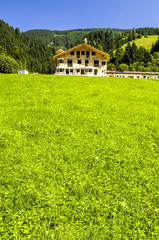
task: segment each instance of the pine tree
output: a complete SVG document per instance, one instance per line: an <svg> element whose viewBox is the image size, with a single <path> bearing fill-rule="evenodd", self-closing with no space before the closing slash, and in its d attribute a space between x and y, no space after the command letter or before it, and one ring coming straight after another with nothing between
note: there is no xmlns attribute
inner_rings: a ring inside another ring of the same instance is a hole
<svg viewBox="0 0 159 240"><path fill-rule="evenodd" d="M159 38L152 46L151 50L151 54L153 54L155 52L159 52Z"/></svg>
<svg viewBox="0 0 159 240"><path fill-rule="evenodd" d="M128 41L132 41L132 30L130 30L128 37Z"/></svg>
<svg viewBox="0 0 159 240"><path fill-rule="evenodd" d="M132 30L132 40L135 40L136 38L136 31L134 27Z"/></svg>
<svg viewBox="0 0 159 240"><path fill-rule="evenodd" d="M128 65L130 65L131 62L132 64L132 58L131 60L132 55L132 51L130 43L128 43L125 49L125 52L123 58L123 62Z"/></svg>
<svg viewBox="0 0 159 240"><path fill-rule="evenodd" d="M133 41L131 48L131 57L132 63L136 62L138 59L138 49L135 43Z"/></svg>
<svg viewBox="0 0 159 240"><path fill-rule="evenodd" d="M144 60L144 58L146 50L143 46L140 46L138 50L138 60L139 62L143 62Z"/></svg>
<svg viewBox="0 0 159 240"><path fill-rule="evenodd" d="M122 48L118 48L115 53L115 62L116 66L117 66L122 63L123 56L124 54L124 50Z"/></svg>

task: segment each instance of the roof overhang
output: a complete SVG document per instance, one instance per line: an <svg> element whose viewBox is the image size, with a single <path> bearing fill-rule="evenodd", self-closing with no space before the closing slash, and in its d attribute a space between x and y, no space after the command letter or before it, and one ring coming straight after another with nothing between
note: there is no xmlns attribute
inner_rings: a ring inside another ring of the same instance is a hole
<svg viewBox="0 0 159 240"><path fill-rule="evenodd" d="M85 43L81 43L83 44L80 44L72 48L58 54L54 56L53 57L53 61L56 62L57 58L61 57L61 58L65 56L67 54L71 52L79 49L82 48L88 49L98 53L102 56L101 57L105 58L107 61L108 62L110 58L110 56L106 53L99 50L98 49L91 46Z"/></svg>

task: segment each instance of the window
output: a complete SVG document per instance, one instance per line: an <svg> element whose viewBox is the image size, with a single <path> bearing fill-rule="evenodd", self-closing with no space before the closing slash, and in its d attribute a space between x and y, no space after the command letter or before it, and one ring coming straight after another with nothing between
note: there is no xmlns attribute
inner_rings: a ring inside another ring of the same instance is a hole
<svg viewBox="0 0 159 240"><path fill-rule="evenodd" d="M81 60L78 60L78 64L81 64Z"/></svg>
<svg viewBox="0 0 159 240"><path fill-rule="evenodd" d="M58 63L64 63L64 59L60 59L59 58Z"/></svg>
<svg viewBox="0 0 159 240"><path fill-rule="evenodd" d="M94 60L94 67L99 67L99 60Z"/></svg>
<svg viewBox="0 0 159 240"><path fill-rule="evenodd" d="M74 55L74 51L73 52L72 50L71 55Z"/></svg>
<svg viewBox="0 0 159 240"><path fill-rule="evenodd" d="M97 75L97 69L94 69L94 75Z"/></svg>
<svg viewBox="0 0 159 240"><path fill-rule="evenodd" d="M85 60L85 66L89 66L89 60Z"/></svg>
<svg viewBox="0 0 159 240"><path fill-rule="evenodd" d="M59 69L58 67L57 72L64 72L64 69L60 68Z"/></svg>
<svg viewBox="0 0 159 240"><path fill-rule="evenodd" d="M89 58L89 51L86 51L86 57Z"/></svg>
<svg viewBox="0 0 159 240"><path fill-rule="evenodd" d="M85 51L83 51L82 50L81 55L85 55Z"/></svg>
<svg viewBox="0 0 159 240"><path fill-rule="evenodd" d="M73 69L70 69L70 73L73 73Z"/></svg>
<svg viewBox="0 0 159 240"><path fill-rule="evenodd" d="M84 74L84 69L81 69L81 74Z"/></svg>
<svg viewBox="0 0 159 240"><path fill-rule="evenodd" d="M77 69L76 72L79 73L80 71L80 69Z"/></svg>
<svg viewBox="0 0 159 240"><path fill-rule="evenodd" d="M77 58L80 58L80 51L77 51Z"/></svg>
<svg viewBox="0 0 159 240"><path fill-rule="evenodd" d="M103 66L107 64L106 63L105 61L102 61L102 64Z"/></svg>
<svg viewBox="0 0 159 240"><path fill-rule="evenodd" d="M72 60L68 60L68 67L72 67Z"/></svg>
<svg viewBox="0 0 159 240"><path fill-rule="evenodd" d="M93 50L92 52L92 56L95 56L96 54Z"/></svg>
<svg viewBox="0 0 159 240"><path fill-rule="evenodd" d="M86 72L92 72L92 69L86 69Z"/></svg>

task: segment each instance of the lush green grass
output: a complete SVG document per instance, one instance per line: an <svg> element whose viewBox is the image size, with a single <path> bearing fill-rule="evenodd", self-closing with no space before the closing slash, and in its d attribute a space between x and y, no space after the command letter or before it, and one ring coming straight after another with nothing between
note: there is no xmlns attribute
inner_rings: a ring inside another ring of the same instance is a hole
<svg viewBox="0 0 159 240"><path fill-rule="evenodd" d="M82 77L31 75L4 75L0 74L0 164L1 168L0 177L1 186L0 191L1 210L0 225L1 239L59 239L64 240L81 239L108 240L113 239L117 240L122 239L158 239L159 233L159 128L159 85L157 81L141 79Z"/></svg>
<svg viewBox="0 0 159 240"><path fill-rule="evenodd" d="M145 48L150 50L152 46L152 44L156 42L158 40L158 36L156 35L152 36L147 36L147 38L143 37L141 39L137 39L130 42L131 45L134 41L135 43L138 47L142 46L145 47ZM125 43L122 47L124 50L127 45L128 44L126 44Z"/></svg>

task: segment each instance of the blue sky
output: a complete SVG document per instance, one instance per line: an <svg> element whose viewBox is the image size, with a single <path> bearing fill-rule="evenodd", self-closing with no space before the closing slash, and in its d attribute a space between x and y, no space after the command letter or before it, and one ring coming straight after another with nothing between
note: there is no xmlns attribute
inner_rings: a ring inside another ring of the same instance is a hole
<svg viewBox="0 0 159 240"><path fill-rule="evenodd" d="M81 28L118 28L149 27L159 27L159 0L113 0L77 0L29 0L25 1L21 0L0 0L0 18L6 22L11 26L16 27L20 29L20 31L24 31L32 29L38 29L61 30Z"/></svg>

